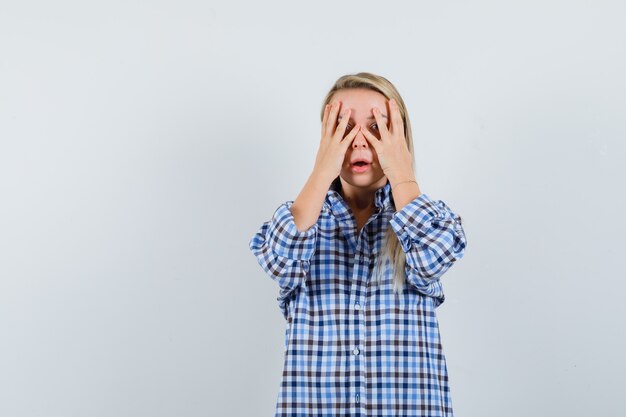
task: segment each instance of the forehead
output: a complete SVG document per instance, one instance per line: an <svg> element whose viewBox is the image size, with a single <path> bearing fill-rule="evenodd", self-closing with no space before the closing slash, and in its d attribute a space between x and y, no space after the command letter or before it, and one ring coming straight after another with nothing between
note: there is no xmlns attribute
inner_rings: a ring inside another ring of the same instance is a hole
<svg viewBox="0 0 626 417"><path fill-rule="evenodd" d="M362 109L368 112L373 107L377 107L383 111L386 109L387 100L385 96L376 91L360 88L356 88L354 89L343 89L336 92L331 99L331 103L335 103L339 101L343 103L342 108L351 108L354 110Z"/></svg>

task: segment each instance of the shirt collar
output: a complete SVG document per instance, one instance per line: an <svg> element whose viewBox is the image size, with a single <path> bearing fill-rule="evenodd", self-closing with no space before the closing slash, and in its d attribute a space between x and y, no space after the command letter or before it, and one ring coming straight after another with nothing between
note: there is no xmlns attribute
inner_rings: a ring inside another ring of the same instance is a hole
<svg viewBox="0 0 626 417"><path fill-rule="evenodd" d="M339 192L341 186L340 177L337 177L330 185L325 201L329 206L334 216L342 220L347 220L351 218L351 212L347 204ZM384 210L395 207L391 190L391 186L388 180L385 185L377 190L376 191L374 197L374 203L377 208Z"/></svg>

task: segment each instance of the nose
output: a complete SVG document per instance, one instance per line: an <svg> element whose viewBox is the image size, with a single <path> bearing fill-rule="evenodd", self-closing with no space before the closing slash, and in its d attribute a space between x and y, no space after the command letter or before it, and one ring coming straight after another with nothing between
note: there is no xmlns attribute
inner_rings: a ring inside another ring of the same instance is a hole
<svg viewBox="0 0 626 417"><path fill-rule="evenodd" d="M370 146L367 140L361 131L359 131L355 137L351 145L353 149L357 149L361 148L366 149Z"/></svg>

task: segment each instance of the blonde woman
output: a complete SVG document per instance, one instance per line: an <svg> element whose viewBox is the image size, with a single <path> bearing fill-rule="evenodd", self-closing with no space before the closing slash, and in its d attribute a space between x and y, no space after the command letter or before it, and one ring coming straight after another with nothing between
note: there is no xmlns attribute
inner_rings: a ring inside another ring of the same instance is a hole
<svg viewBox="0 0 626 417"><path fill-rule="evenodd" d="M296 200L283 203L252 237L248 245L262 268L279 286L278 304L286 320L284 368L276 405L276 416L453 416L447 369L435 310L445 299L440 278L465 253L466 239L460 217L441 200L434 200L422 192L415 179L412 135L407 110L397 89L385 77L363 72L340 77L326 95L321 113L322 125L321 139L313 170Z"/></svg>

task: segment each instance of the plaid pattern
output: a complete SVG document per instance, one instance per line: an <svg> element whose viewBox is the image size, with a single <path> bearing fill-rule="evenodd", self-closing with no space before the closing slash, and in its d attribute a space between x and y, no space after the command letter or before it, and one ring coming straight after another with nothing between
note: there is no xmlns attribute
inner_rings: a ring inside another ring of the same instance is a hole
<svg viewBox="0 0 626 417"><path fill-rule="evenodd" d="M281 204L270 220L264 223L248 243L261 268L279 285L278 305L286 320L284 367L275 410L277 416L453 416L445 357L443 352L435 310L445 299L439 278L464 254L466 240L460 217L441 201L434 201L423 193L396 213L389 183L375 192L375 212L357 236L355 220L349 207L338 192L340 184L337 178L329 189L317 223L305 231L298 231L290 211L293 200ZM389 262L385 263L385 276L380 286L371 277L375 260L381 249L385 231L391 225L406 254L406 283L400 295L393 293L393 278Z"/></svg>

